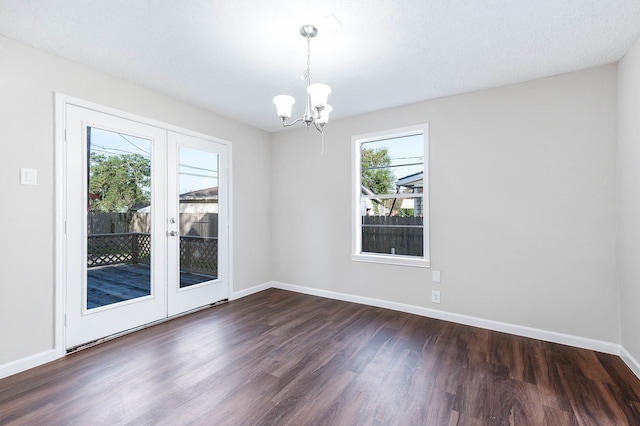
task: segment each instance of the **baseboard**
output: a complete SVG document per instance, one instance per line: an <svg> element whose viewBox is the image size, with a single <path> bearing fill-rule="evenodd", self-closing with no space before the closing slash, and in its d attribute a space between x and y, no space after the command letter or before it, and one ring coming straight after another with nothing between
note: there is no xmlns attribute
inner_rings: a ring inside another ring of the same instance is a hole
<svg viewBox="0 0 640 426"><path fill-rule="evenodd" d="M59 357L55 349L51 349L46 351L23 358L1 365L0 366L0 379L7 377L58 359Z"/></svg>
<svg viewBox="0 0 640 426"><path fill-rule="evenodd" d="M229 297L230 301L238 299L273 287L272 282L268 282L261 284L245 289L236 292L232 292Z"/></svg>
<svg viewBox="0 0 640 426"><path fill-rule="evenodd" d="M230 294L229 300L236 300L270 288L274 288L337 300L362 304L399 311L476 327L572 346L620 356L639 379L640 377L640 363L623 347L618 344L528 327L436 310L413 305L354 295L271 281L235 292ZM0 366L0 379L58 359L60 355L53 349L7 363Z"/></svg>
<svg viewBox="0 0 640 426"><path fill-rule="evenodd" d="M621 347L620 356L627 365L634 373L640 380L640 363L623 347Z"/></svg>
<svg viewBox="0 0 640 426"><path fill-rule="evenodd" d="M362 304L394 310L452 322L511 334L556 343L617 355L621 354L621 346L614 343L576 336L523 326L458 314L412 305L359 296L276 282L272 282L271 286L275 288L338 300Z"/></svg>

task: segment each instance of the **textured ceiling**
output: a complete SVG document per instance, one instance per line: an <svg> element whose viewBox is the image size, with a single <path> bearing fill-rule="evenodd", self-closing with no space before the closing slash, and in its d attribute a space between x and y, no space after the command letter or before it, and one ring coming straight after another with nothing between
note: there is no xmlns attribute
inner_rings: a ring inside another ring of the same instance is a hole
<svg viewBox="0 0 640 426"><path fill-rule="evenodd" d="M306 41L298 32L300 25L313 22L320 30L311 47L311 80L328 84L334 89L329 101L333 107L332 120L408 103L539 78L618 61L640 33L640 0L330 0L318 1L282 0L0 0L0 33L62 57L85 64L209 110L272 132L281 128L271 99L281 93L295 96L294 117L303 113L305 83L300 78L306 65Z"/></svg>

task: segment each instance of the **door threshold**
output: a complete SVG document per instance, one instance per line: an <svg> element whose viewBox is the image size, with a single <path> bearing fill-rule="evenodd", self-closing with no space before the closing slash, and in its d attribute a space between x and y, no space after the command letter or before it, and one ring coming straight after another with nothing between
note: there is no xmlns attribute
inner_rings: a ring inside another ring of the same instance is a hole
<svg viewBox="0 0 640 426"><path fill-rule="evenodd" d="M66 354L68 355L86 349L131 333L145 329L180 317L228 303L230 299L224 299L208 305L205 305L194 309L161 319L136 327L126 330L107 336L85 343L66 349Z"/></svg>

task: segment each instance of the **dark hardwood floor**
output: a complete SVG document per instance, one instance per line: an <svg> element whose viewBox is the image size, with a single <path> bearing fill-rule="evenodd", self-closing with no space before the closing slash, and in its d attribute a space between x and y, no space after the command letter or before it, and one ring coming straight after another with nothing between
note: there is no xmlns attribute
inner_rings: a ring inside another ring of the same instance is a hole
<svg viewBox="0 0 640 426"><path fill-rule="evenodd" d="M366 425L640 425L640 382L619 357L382 309L272 289L251 296L151 327L76 353L46 365L0 380L0 425L10 425Z"/></svg>

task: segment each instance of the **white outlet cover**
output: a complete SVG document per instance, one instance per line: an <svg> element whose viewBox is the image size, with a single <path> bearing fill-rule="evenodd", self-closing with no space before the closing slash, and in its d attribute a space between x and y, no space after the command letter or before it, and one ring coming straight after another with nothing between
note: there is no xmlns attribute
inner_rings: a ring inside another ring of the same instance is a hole
<svg viewBox="0 0 640 426"><path fill-rule="evenodd" d="M20 171L20 183L23 185L36 185L37 183L37 171L36 169L28 168L21 168Z"/></svg>
<svg viewBox="0 0 640 426"><path fill-rule="evenodd" d="M439 271L433 270L432 273L432 281L436 283L440 283L441 281L441 272Z"/></svg>
<svg viewBox="0 0 640 426"><path fill-rule="evenodd" d="M440 303L440 291L438 290L432 290L432 303Z"/></svg>

